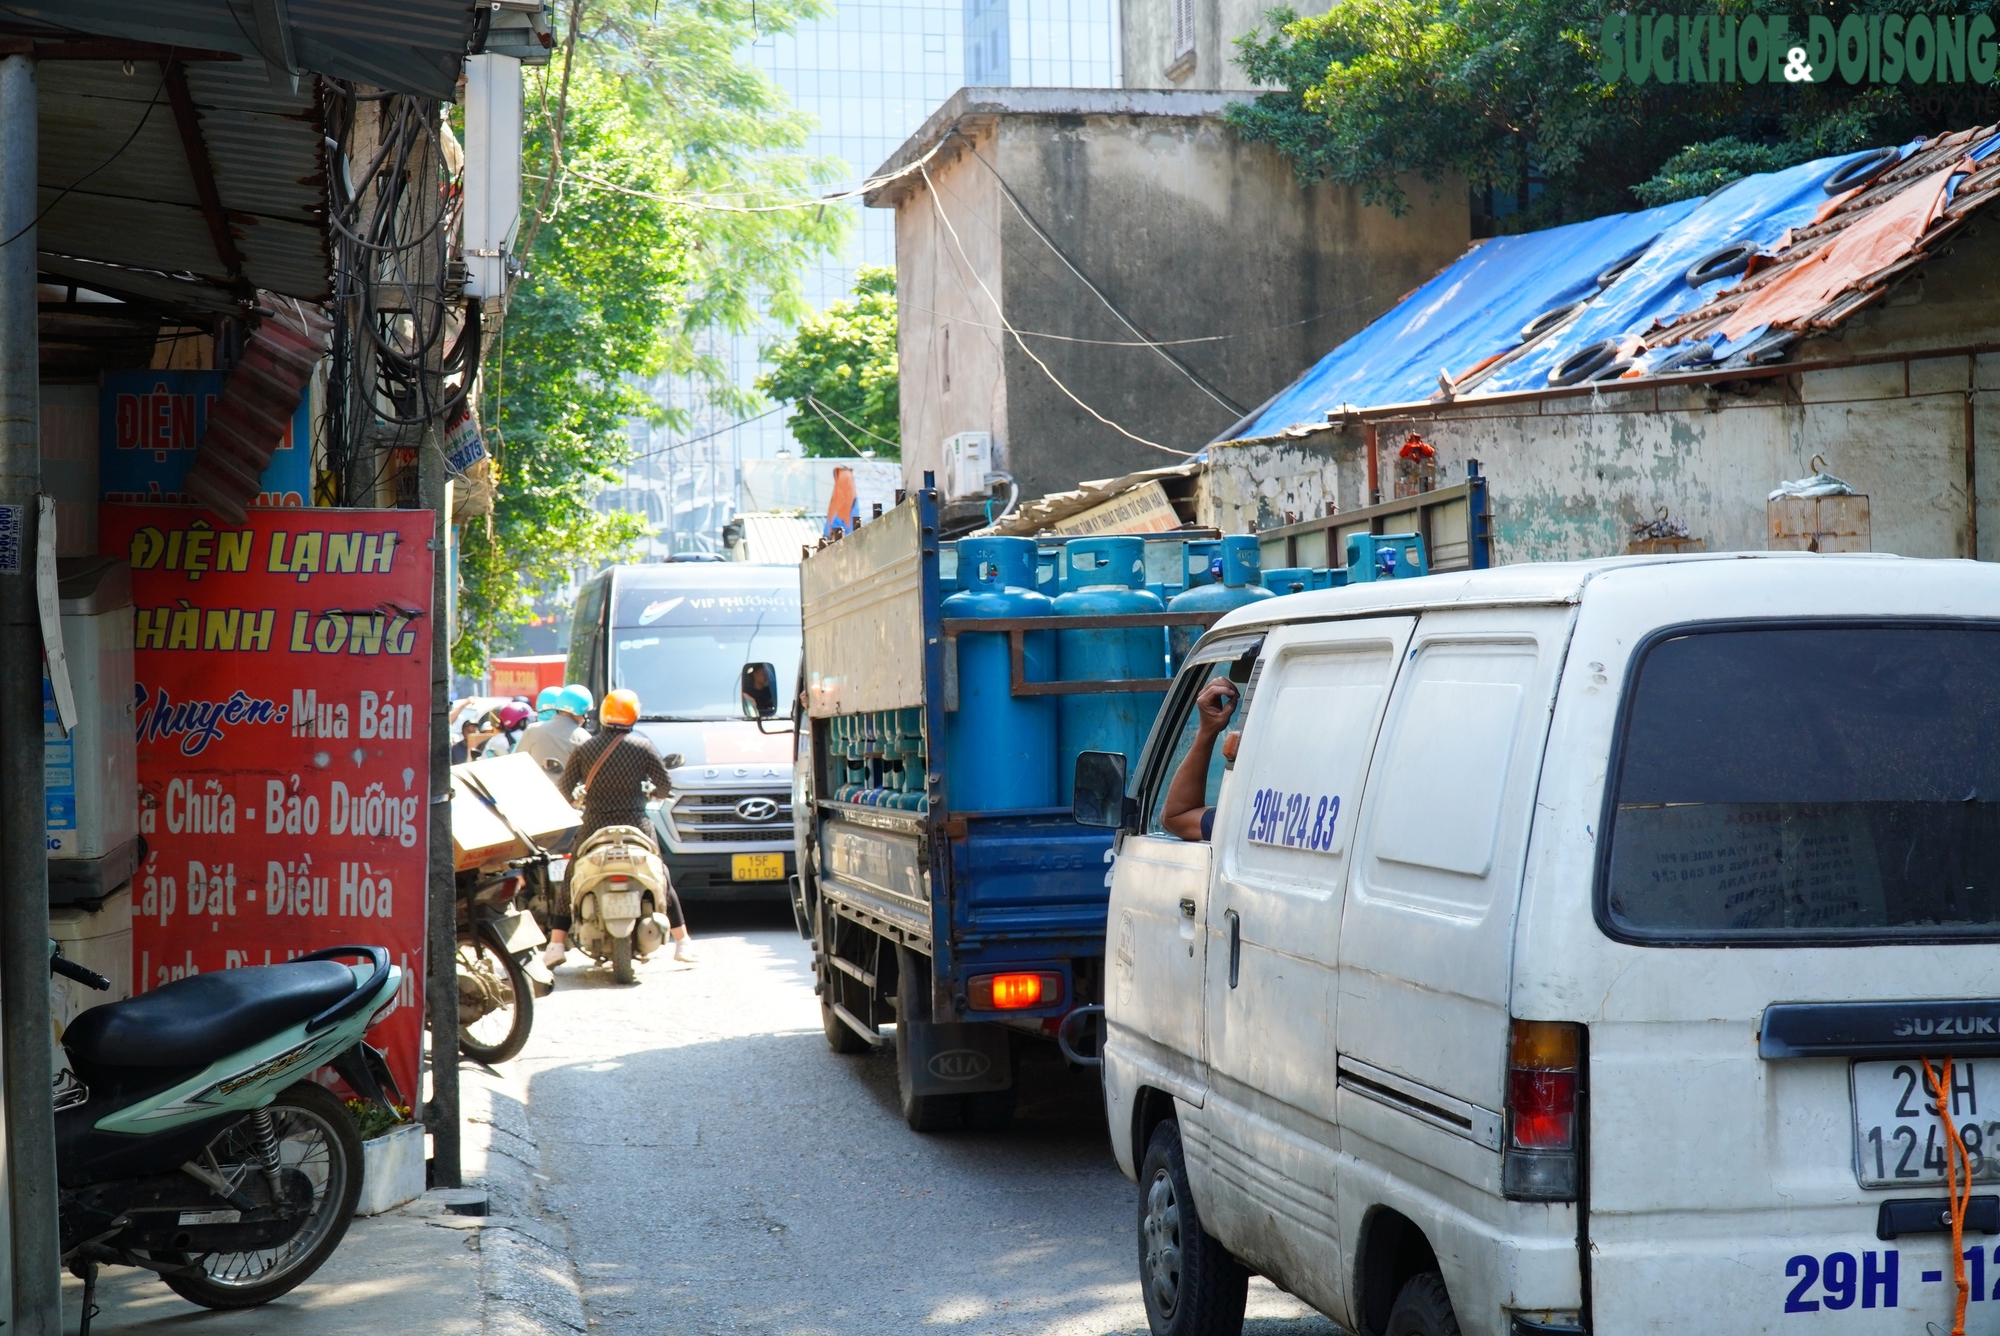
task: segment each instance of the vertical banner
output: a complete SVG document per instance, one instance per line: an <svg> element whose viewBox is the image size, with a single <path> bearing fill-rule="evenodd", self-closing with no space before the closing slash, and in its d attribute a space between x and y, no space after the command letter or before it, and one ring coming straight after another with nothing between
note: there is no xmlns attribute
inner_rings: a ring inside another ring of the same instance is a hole
<svg viewBox="0 0 2000 1336"><path fill-rule="evenodd" d="M406 1099L417 1093L425 932L432 515L416 510L252 509L244 527L231 527L201 507L142 504L101 508L101 548L132 561L140 824L149 852L133 886L133 980L136 993L197 972L273 963L337 943L380 945L406 970L400 1005L369 1037L385 1050Z"/></svg>

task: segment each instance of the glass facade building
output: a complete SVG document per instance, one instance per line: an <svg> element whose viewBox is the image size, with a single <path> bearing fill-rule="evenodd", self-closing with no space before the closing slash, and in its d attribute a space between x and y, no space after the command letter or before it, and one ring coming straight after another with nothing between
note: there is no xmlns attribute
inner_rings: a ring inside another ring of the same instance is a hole
<svg viewBox="0 0 2000 1336"><path fill-rule="evenodd" d="M744 55L818 125L804 151L845 163L845 187L857 184L889 157L960 86L1114 87L1117 83L1114 0L836 0L828 17L802 24L795 33L761 38ZM743 421L708 406L690 381L662 376L647 388L657 401L686 411L689 425L674 431L635 421L631 428L635 456L623 484L599 496L599 507L643 512L654 532L653 555L719 550L721 527L735 514L741 461L799 451L784 423L788 406ZM859 265L894 265L894 212L863 208L858 201L840 206L856 215L844 253L819 263L805 277L805 297L817 309L848 294ZM776 327L744 335L714 335L706 349L722 359L737 384L748 386L762 370L761 349L784 335Z"/></svg>

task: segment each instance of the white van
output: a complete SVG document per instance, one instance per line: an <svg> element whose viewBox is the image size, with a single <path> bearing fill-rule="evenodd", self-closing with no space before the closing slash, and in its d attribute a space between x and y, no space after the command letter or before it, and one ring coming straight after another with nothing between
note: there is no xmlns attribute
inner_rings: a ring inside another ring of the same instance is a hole
<svg viewBox="0 0 2000 1336"><path fill-rule="evenodd" d="M1120 764L1099 752L1078 766L1078 815L1097 802L1119 826L1107 930L1104 1092L1119 1165L1139 1183L1139 1269L1155 1334L1240 1332L1247 1274L1260 1273L1362 1336L1532 1336L1537 1333L1951 1332L1956 1296L1944 1145L1922 1066L1953 1058L1949 1100L1975 1182L1962 1243L1975 1333L2000 1318L2000 1131L2000 569L1970 562L1759 554L1511 567L1295 595L1242 608L1208 632L1177 678L1125 797ZM1237 759L1208 769L1209 842L1167 834L1164 795L1194 736L1194 695L1222 675L1239 684Z"/></svg>

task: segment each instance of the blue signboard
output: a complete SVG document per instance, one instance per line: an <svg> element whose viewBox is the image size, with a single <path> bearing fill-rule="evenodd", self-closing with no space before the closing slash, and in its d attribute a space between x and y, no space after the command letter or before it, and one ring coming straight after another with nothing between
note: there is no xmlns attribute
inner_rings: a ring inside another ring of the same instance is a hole
<svg viewBox="0 0 2000 1336"><path fill-rule="evenodd" d="M100 389L100 499L109 502L193 503L182 488L210 411L222 393L225 375L215 371L128 370L103 373ZM311 499L310 397L303 399L261 480L261 491L254 504L262 506L304 506Z"/></svg>

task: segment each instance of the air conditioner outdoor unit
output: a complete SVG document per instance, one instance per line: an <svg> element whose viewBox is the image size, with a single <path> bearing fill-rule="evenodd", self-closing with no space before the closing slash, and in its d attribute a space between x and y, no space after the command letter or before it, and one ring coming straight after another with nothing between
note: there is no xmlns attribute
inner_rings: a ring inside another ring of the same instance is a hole
<svg viewBox="0 0 2000 1336"><path fill-rule="evenodd" d="M961 432L948 437L943 442L943 475L946 500L953 501L984 498L991 494L986 478L992 470L992 438L989 432Z"/></svg>

